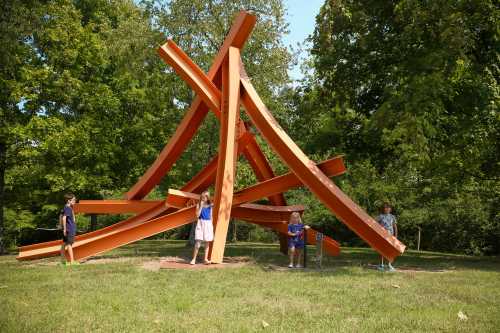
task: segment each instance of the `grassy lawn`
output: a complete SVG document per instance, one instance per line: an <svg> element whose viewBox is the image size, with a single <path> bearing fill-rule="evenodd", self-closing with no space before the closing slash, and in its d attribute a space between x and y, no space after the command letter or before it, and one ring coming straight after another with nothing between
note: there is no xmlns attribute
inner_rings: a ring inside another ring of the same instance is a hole
<svg viewBox="0 0 500 333"><path fill-rule="evenodd" d="M56 332L71 331L94 332L238 332L266 331L271 332L429 332L433 331L458 332L500 332L500 259L471 257L437 253L409 251L395 262L400 271L393 273L382 273L370 268L379 260L371 249L343 248L342 256L325 258L322 270L290 270L277 267L286 265L286 258L279 253L275 244L228 244L226 256L250 256L253 262L243 267L222 269L198 270L145 269L144 264L166 256L187 257L190 250L184 247L184 242L168 241L143 241L114 251L79 266L65 267L56 264L56 259L17 263L14 256L0 256L0 332ZM460 320L457 315L460 310L467 316L468 320ZM270 325L264 328L263 321Z"/></svg>

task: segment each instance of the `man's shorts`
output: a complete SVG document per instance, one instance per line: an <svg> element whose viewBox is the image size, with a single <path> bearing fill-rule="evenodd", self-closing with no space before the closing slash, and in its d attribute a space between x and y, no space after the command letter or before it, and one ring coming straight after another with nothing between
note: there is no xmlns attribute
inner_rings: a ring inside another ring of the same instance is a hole
<svg viewBox="0 0 500 333"><path fill-rule="evenodd" d="M288 247L290 248L303 249L304 247L304 241L302 240L295 240L289 239L288 242Z"/></svg>
<svg viewBox="0 0 500 333"><path fill-rule="evenodd" d="M74 239L75 235L73 234L67 234L67 236L64 236L64 232L63 235L63 240L64 244L68 245L72 245L74 243Z"/></svg>

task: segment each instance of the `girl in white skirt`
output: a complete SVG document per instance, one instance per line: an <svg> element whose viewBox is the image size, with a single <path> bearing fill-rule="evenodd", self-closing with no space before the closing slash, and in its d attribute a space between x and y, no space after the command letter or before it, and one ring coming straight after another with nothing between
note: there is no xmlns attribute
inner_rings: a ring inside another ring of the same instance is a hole
<svg viewBox="0 0 500 333"><path fill-rule="evenodd" d="M198 219L197 224L195 230L195 245L193 251L193 257L190 263L193 266L196 262L197 255L202 242L206 243L205 244L204 263L208 264L212 263L208 260L208 256L210 248L210 244L213 240L212 208L213 205L210 200L208 191L204 191L201 195L200 202L198 202L196 212Z"/></svg>

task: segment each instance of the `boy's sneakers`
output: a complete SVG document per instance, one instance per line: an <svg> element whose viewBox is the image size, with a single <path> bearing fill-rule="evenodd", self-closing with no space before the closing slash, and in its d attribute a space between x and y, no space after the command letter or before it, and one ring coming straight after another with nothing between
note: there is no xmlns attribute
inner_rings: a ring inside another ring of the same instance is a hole
<svg viewBox="0 0 500 333"><path fill-rule="evenodd" d="M298 264L294 267L296 268L300 268L298 269L303 268L303 266L299 264Z"/></svg>
<svg viewBox="0 0 500 333"><path fill-rule="evenodd" d="M288 267L289 268L294 268L293 264L289 264Z"/></svg>
<svg viewBox="0 0 500 333"><path fill-rule="evenodd" d="M395 271L395 269L390 263L388 266L388 271L393 272Z"/></svg>
<svg viewBox="0 0 500 333"><path fill-rule="evenodd" d="M376 267L378 268L377 269L380 271L384 271L385 269L384 265L380 265Z"/></svg>

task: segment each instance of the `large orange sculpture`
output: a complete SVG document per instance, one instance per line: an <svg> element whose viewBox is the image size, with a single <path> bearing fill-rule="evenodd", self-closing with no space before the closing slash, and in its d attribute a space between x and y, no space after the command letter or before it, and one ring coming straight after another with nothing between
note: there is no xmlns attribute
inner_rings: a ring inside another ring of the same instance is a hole
<svg viewBox="0 0 500 333"><path fill-rule="evenodd" d="M282 129L267 109L250 82L241 59L240 53L256 22L255 16L245 12L240 12L213 63L206 75L171 39L159 48L159 54L191 87L197 95L172 137L153 164L125 196L125 200L81 200L75 207L75 213L113 214L136 213L133 217L105 228L77 236L73 248L75 260L79 260L196 221L195 208L187 205L203 191L215 182L213 218L215 233L211 256L212 263L222 263L229 221L231 217L259 225L279 232L282 250L286 250L286 224L292 212L305 210L303 206L287 206L283 193L292 187L305 186L331 211L344 223L379 253L390 261L404 252L405 246L387 232L338 188L329 178L346 172L341 156L317 164L310 160ZM210 109L220 121L220 136L219 153L195 176L180 190L170 189L164 201L142 200L161 180L169 171L189 143ZM249 129L252 124L245 124L240 117L240 105L245 109L253 125L291 171L286 175L276 176L256 141L255 136ZM260 182L245 189L234 192L234 181L237 158L242 153L249 162ZM61 241L54 241L20 247L17 259L22 260L53 256L59 253ZM339 254L339 243L326 236L323 242L325 252L335 256ZM316 244L316 233L313 229L308 235L307 243ZM267 197L271 205L257 205L250 202Z"/></svg>

